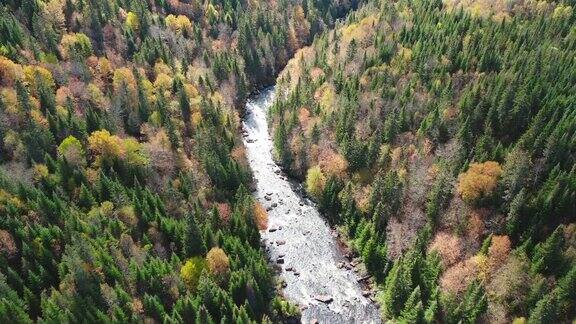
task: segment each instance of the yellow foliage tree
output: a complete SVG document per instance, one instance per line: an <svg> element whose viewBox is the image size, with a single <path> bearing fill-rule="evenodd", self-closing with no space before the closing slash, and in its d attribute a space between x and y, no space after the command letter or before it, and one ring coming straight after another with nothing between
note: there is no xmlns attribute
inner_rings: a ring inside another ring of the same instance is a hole
<svg viewBox="0 0 576 324"><path fill-rule="evenodd" d="M66 59L72 58L81 59L85 59L92 54L92 45L90 40L85 34L81 33L73 33L71 34L67 34L62 37L60 44L60 49L62 56Z"/></svg>
<svg viewBox="0 0 576 324"><path fill-rule="evenodd" d="M316 166L309 169L307 173L306 180L306 188L309 193L316 199L320 198L325 186L326 182L326 178L319 166Z"/></svg>
<svg viewBox="0 0 576 324"><path fill-rule="evenodd" d="M181 267L180 275L187 288L190 290L195 290L202 272L206 267L206 261L201 257L194 257L188 260L187 260L185 264Z"/></svg>
<svg viewBox="0 0 576 324"><path fill-rule="evenodd" d="M220 277L226 275L229 270L229 259L225 252L221 248L215 247L208 252L206 259L208 267L211 274L215 276Z"/></svg>
<svg viewBox="0 0 576 324"><path fill-rule="evenodd" d="M127 163L134 166L143 166L147 165L149 161L148 156L144 153L142 149L142 145L136 140L132 138L129 138L123 141L125 154L125 158Z"/></svg>
<svg viewBox="0 0 576 324"><path fill-rule="evenodd" d="M165 19L166 26L171 29L177 33L191 33L192 29L192 24L188 17L183 15L173 16L175 15L169 14Z"/></svg>
<svg viewBox="0 0 576 324"><path fill-rule="evenodd" d="M47 86L51 88L55 88L55 83L51 72L48 70L40 66L35 66L29 65L24 67L23 71L24 73L24 77L25 81L29 83L33 89L37 89L38 83L42 83Z"/></svg>
<svg viewBox="0 0 576 324"><path fill-rule="evenodd" d="M134 103L137 102L138 97L137 96L137 85L136 80L133 74L131 69L127 68L119 68L114 71L113 80L113 87L116 93L122 90L122 87L126 87L127 92L129 97Z"/></svg>
<svg viewBox="0 0 576 324"><path fill-rule="evenodd" d="M112 67L110 61L106 58L101 56L98 60L97 69L100 75L105 81L109 81L112 76Z"/></svg>
<svg viewBox="0 0 576 324"><path fill-rule="evenodd" d="M502 169L498 162L489 161L482 163L472 163L467 171L458 176L457 192L461 195L462 199L469 203L474 203L483 197L489 197L493 192L497 185L498 180L502 172Z"/></svg>
<svg viewBox="0 0 576 324"><path fill-rule="evenodd" d="M107 100L105 96L97 85L93 83L89 83L86 88L86 92L88 96L88 99L93 106L94 107L100 110L104 111L108 109L108 107Z"/></svg>
<svg viewBox="0 0 576 324"><path fill-rule="evenodd" d="M131 12L128 12L126 17L126 21L125 22L126 26L134 31L138 31L140 26L139 18L138 17L135 13Z"/></svg>
<svg viewBox="0 0 576 324"><path fill-rule="evenodd" d="M0 85L8 86L12 86L16 80L22 79L23 75L22 67L18 64L15 63L6 57L0 56Z"/></svg>
<svg viewBox="0 0 576 324"><path fill-rule="evenodd" d="M293 23L296 34L298 38L299 44L301 46L306 42L310 35L310 24L306 18L304 11L301 5L297 5L294 10L293 19Z"/></svg>
<svg viewBox="0 0 576 324"><path fill-rule="evenodd" d="M120 158L124 156L125 152L123 142L119 137L115 135L111 135L108 130L100 130L92 133L88 139L90 151L97 156L98 159L102 158L107 159Z"/></svg>

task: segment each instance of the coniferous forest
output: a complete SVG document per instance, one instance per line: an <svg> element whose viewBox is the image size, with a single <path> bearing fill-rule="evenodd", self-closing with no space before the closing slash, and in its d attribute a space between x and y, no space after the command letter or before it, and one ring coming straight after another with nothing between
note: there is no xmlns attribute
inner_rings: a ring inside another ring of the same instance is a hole
<svg viewBox="0 0 576 324"><path fill-rule="evenodd" d="M271 113L276 157L292 175L302 180L331 223L345 233L380 286L379 298L384 318L407 323L437 322L544 323L572 322L576 315L576 20L573 1L508 1L498 6L489 1L446 1L434 0L396 1L372 0L296 54L278 78L278 98Z"/></svg>
<svg viewBox="0 0 576 324"><path fill-rule="evenodd" d="M73 323L77 322L240 323L282 321L298 315L296 309L276 294L273 274L260 247L258 228L266 228L266 213L250 196L251 177L238 131L240 106L251 91L271 82L293 53L357 5L356 1L280 1L276 2L233 0L200 1L154 0L5 0L0 8L0 323Z"/></svg>
<svg viewBox="0 0 576 324"><path fill-rule="evenodd" d="M383 322L416 323L570 323L576 319L576 7L574 0L137 0L1 0L0 5L0 323L298 323L301 308L285 298L262 244L260 231L268 229L267 209L251 195L255 185L243 142L241 127L244 104L253 92L276 83L276 99L268 114L275 159L290 177L301 182L326 219L362 261L373 282Z"/></svg>

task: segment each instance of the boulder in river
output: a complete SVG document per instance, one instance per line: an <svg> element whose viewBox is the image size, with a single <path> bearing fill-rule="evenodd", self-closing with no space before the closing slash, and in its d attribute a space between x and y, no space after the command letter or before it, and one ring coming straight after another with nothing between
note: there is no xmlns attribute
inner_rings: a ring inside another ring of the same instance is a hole
<svg viewBox="0 0 576 324"><path fill-rule="evenodd" d="M286 241L284 240L277 240L276 243L278 246L286 244Z"/></svg>
<svg viewBox="0 0 576 324"><path fill-rule="evenodd" d="M282 258L277 258L276 263L280 264L284 264L284 259Z"/></svg>
<svg viewBox="0 0 576 324"><path fill-rule="evenodd" d="M274 232L278 230L278 228L274 226L272 227L271 227L267 230L270 232Z"/></svg>

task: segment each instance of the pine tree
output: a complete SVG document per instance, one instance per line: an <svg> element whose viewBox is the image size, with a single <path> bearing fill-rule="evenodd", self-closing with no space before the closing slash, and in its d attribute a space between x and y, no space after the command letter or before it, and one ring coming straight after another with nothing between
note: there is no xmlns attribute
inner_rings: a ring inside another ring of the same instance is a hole
<svg viewBox="0 0 576 324"><path fill-rule="evenodd" d="M532 262L531 270L534 272L540 272L548 274L557 272L559 269L563 260L562 253L562 247L564 243L564 233L562 224L555 230L545 242L540 243L535 247Z"/></svg>
<svg viewBox="0 0 576 324"><path fill-rule="evenodd" d="M418 285L412 292L408 298L400 315L401 320L410 323L423 323L424 317L424 311L420 292L420 288Z"/></svg>
<svg viewBox="0 0 576 324"><path fill-rule="evenodd" d="M202 232L201 232L196 220L196 218L193 213L188 213L185 220L185 228L182 240L183 254L187 257L202 255L206 254L206 246L203 240Z"/></svg>

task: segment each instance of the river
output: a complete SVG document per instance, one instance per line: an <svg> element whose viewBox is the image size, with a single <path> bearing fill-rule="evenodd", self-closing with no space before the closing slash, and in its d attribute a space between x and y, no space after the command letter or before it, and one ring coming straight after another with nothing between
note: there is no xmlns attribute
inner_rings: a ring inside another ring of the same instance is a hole
<svg viewBox="0 0 576 324"><path fill-rule="evenodd" d="M274 88L268 88L253 96L246 104L246 113L243 123L244 141L250 166L253 172L256 183L255 196L269 212L268 230L262 231L262 239L272 263L279 271L279 276L285 283L283 295L302 309L302 323L309 323L315 319L320 323L380 323L379 311L373 302L364 296L359 274L341 265L348 264L331 229L319 213L314 203L298 194L298 184L287 179L273 160L272 155L273 144L268 131L267 118L267 110L272 105L275 94Z"/></svg>

